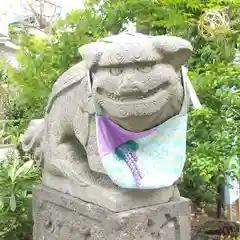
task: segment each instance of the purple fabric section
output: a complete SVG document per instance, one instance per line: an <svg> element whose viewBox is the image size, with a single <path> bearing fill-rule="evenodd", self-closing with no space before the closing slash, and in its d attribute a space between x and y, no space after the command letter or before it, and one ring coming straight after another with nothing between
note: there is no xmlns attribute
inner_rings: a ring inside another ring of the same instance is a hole
<svg viewBox="0 0 240 240"><path fill-rule="evenodd" d="M100 155L103 156L111 152L116 148L126 142L130 140L136 140L140 138L148 135L155 132L155 128L141 132L131 132L126 130L122 128L105 116L96 116L97 138L98 146Z"/></svg>

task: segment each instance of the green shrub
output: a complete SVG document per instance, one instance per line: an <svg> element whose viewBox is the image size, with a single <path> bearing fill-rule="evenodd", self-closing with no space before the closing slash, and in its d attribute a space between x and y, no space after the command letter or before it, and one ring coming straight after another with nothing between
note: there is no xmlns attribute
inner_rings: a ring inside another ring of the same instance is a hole
<svg viewBox="0 0 240 240"><path fill-rule="evenodd" d="M198 68L191 72L192 79L201 102L205 105L199 110L191 110L189 118L189 126L187 142L187 160L184 171L185 177L182 189L187 191L189 196L198 202L202 201L211 202L215 200L217 185L220 183L224 184L225 175L234 172L235 177L240 178L240 169L227 169L232 158L239 156L239 149L240 115L240 92L236 90L233 94L233 89L239 89L239 85L240 67L231 63L220 62L215 64L207 65L203 68ZM235 148L233 145L234 138L238 137Z"/></svg>
<svg viewBox="0 0 240 240"><path fill-rule="evenodd" d="M19 158L13 156L9 156L4 160L0 162L0 239L5 240L23 240L27 239L31 235L32 229L31 208L32 190L32 186L36 184L40 181L40 169L36 167L33 160L27 157Z"/></svg>
<svg viewBox="0 0 240 240"><path fill-rule="evenodd" d="M7 117L12 120L21 118L26 119L39 118L43 117L45 108L52 86L59 76L75 63L81 60L78 49L81 45L94 41L100 37L106 35L105 29L101 29L99 25L101 18L95 15L89 10L84 11L80 10L74 10L64 19L60 20L52 27L50 37L46 38L38 38L23 32L19 37L19 41L20 48L17 54L17 58L20 64L20 68L16 70L9 66L6 69L8 77L8 83L17 86L19 90L17 98L12 100L10 108L6 112Z"/></svg>

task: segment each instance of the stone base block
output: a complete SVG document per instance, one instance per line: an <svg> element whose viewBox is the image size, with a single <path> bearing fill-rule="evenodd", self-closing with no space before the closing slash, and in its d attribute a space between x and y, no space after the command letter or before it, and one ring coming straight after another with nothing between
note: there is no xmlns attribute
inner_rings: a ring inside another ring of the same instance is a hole
<svg viewBox="0 0 240 240"><path fill-rule="evenodd" d="M89 203L58 191L49 188L43 185L40 185L34 188L33 203L34 231L34 240L190 240L190 204L189 200L182 198L178 201L174 201L166 203L149 206L116 213L95 204Z"/></svg>
<svg viewBox="0 0 240 240"><path fill-rule="evenodd" d="M129 210L135 208L140 208L145 207L150 205L161 204L166 203L172 200L180 200L180 194L178 189L176 185L171 186L166 188L149 190L142 190L122 189L118 187L109 179L109 185L104 185L102 181L90 185L82 186L75 182L69 179L52 175L44 171L43 180L43 184L48 187L67 194L87 202L99 205L110 210L114 212L120 212Z"/></svg>

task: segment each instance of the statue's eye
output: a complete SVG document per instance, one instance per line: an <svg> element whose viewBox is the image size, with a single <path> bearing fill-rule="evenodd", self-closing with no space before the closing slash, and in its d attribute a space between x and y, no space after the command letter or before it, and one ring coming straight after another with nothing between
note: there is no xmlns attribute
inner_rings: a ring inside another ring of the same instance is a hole
<svg viewBox="0 0 240 240"><path fill-rule="evenodd" d="M139 69L137 70L144 73L148 73L152 71L153 64L144 64L140 66L139 65L137 69Z"/></svg>
<svg viewBox="0 0 240 240"><path fill-rule="evenodd" d="M123 69L121 68L112 68L111 67L110 72L113 76L117 76L121 74L123 71Z"/></svg>

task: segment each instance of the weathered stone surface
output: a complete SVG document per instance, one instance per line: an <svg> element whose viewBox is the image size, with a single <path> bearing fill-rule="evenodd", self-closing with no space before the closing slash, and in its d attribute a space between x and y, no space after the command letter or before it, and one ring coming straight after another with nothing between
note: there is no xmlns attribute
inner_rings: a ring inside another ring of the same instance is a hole
<svg viewBox="0 0 240 240"><path fill-rule="evenodd" d="M85 186L81 186L75 182L71 180L64 178L55 176L45 172L43 176L43 184L49 187L70 195L74 197L82 199L84 201L92 203L97 204L108 209L112 211L117 212L133 209L134 208L143 207L155 204L166 203L172 200L180 200L180 194L178 189L176 185L171 186L167 188L158 189L152 190L136 190L116 188L116 185L110 186L105 186L102 184L94 184Z"/></svg>
<svg viewBox="0 0 240 240"><path fill-rule="evenodd" d="M33 202L34 216L34 240L121 240L190 240L190 205L188 200L182 198L180 201L174 201L163 204L158 204L146 207L133 209L128 211L124 211L117 213L97 205L89 203L41 185L34 188L34 198Z"/></svg>

